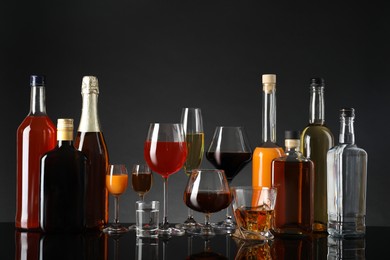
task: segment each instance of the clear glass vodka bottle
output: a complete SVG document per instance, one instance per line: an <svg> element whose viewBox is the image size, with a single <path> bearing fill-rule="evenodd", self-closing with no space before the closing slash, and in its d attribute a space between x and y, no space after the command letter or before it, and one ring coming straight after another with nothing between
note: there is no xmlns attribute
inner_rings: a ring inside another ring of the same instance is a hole
<svg viewBox="0 0 390 260"><path fill-rule="evenodd" d="M328 220L328 232L331 236L340 237L359 237L364 236L365 232L366 198L367 174L367 153L362 149L357 147L355 143L354 125L355 111L353 108L345 108L340 110L340 127L339 144L328 151L327 158Z"/></svg>

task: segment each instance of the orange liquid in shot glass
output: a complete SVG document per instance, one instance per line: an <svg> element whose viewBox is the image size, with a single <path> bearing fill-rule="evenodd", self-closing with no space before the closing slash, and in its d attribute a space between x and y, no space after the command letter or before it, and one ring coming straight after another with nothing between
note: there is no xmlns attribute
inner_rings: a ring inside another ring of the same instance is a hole
<svg viewBox="0 0 390 260"><path fill-rule="evenodd" d="M126 174L120 174L118 175L106 175L106 186L109 192L114 195L120 195L125 192L126 189L128 184L128 175Z"/></svg>

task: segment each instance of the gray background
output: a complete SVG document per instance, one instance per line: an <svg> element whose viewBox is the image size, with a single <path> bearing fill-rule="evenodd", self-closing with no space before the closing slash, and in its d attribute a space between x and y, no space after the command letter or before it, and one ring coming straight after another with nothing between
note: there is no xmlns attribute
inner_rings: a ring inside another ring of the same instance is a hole
<svg viewBox="0 0 390 260"><path fill-rule="evenodd" d="M390 173L386 163L389 127L389 39L390 27L389 9L384 7L384 1L371 1L369 6L339 1L335 5L327 1L315 4L311 1L278 3L274 1L126 1L2 1L0 12L0 81L2 93L0 107L2 121L0 129L3 146L1 150L0 221L13 221L15 210L15 135L17 127L29 111L29 75L35 73L47 74L47 112L55 123L58 118L73 117L77 128L81 110L80 82L83 75L96 75L100 80L99 114L112 162L126 163L128 167L143 160L143 144L150 122L179 122L182 107L201 107L203 114L207 148L216 125L241 125L245 127L253 148L261 143L261 73L277 73L277 129L278 143L283 146L283 134L286 129L303 129L308 122L309 96L309 77L320 76L326 79L326 121L338 141L338 109L349 105L356 109L356 143L369 153L367 211L367 224L371 226L390 226L390 212L388 204ZM180 222L185 219L187 211L181 197L188 177L181 171L169 177L169 218L171 222ZM133 223L135 195L130 186L121 199L121 221ZM162 200L162 177L155 175L153 187L146 200ZM233 181L233 185L251 185L251 165L247 165ZM221 220L222 212L212 216L213 221ZM205 159L201 167L212 167ZM203 215L196 214L197 221L203 221Z"/></svg>

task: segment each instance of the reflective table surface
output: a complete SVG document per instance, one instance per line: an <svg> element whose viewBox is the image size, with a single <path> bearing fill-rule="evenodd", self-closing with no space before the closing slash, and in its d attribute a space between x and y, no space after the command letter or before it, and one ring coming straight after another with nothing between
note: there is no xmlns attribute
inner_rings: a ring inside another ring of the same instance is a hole
<svg viewBox="0 0 390 260"><path fill-rule="evenodd" d="M31 260L64 259L153 259L390 259L387 248L389 239L390 227L367 227L366 238L345 240L334 239L324 234L317 234L300 239L275 239L271 242L262 244L245 242L228 235L216 235L207 241L200 237L183 236L179 237L172 237L168 240L158 239L137 239L134 230L119 237L111 237L101 233L89 233L78 235L48 235L30 232L19 232L14 229L14 223L0 223L0 260L15 259Z"/></svg>

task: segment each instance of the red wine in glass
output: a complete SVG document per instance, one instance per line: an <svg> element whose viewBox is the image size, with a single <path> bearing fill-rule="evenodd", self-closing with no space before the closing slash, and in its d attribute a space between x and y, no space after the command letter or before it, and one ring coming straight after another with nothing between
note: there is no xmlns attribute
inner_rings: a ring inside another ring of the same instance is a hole
<svg viewBox="0 0 390 260"><path fill-rule="evenodd" d="M187 146L182 124L168 124L152 123L149 127L148 134L144 146L144 158L151 170L157 173L163 177L164 185L164 203L163 222L159 230L159 234L163 236L178 235L183 235L185 230L170 227L168 220L168 209L167 205L168 191L168 177L177 172L182 168L186 160L187 154Z"/></svg>
<svg viewBox="0 0 390 260"><path fill-rule="evenodd" d="M211 163L218 169L224 169L226 177L229 183L233 180L233 179L240 171L246 165L251 161L252 156L252 152L207 152L206 157L210 163Z"/></svg>
<svg viewBox="0 0 390 260"><path fill-rule="evenodd" d="M158 141L156 142L146 141L144 147L144 151L145 159L147 163L152 170L166 178L170 175L179 171L182 167L186 159L187 153L186 146L186 142L170 142Z"/></svg>

